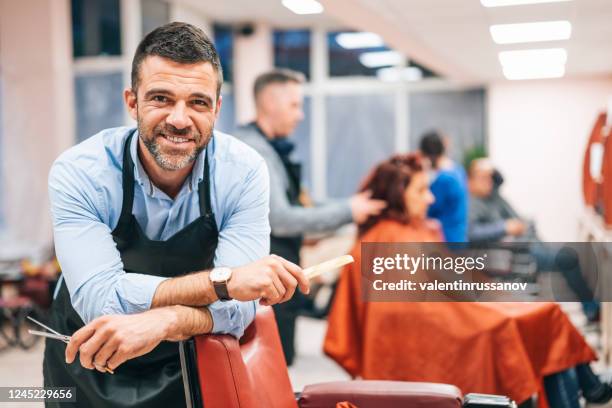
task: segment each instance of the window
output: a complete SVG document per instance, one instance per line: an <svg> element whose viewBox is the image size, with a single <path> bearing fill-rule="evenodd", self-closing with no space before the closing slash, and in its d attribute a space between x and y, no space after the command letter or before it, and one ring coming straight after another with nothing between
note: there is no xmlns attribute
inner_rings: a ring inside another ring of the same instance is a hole
<svg viewBox="0 0 612 408"><path fill-rule="evenodd" d="M104 55L121 55L120 9L119 0L72 0L73 53L74 57L80 57Z"/></svg>
<svg viewBox="0 0 612 408"><path fill-rule="evenodd" d="M395 150L395 121L394 96L390 94L371 93L371 94L330 95L326 99L326 123L327 167L326 171L327 179L327 196L333 198L348 197L356 192L361 181L377 163L389 157Z"/></svg>
<svg viewBox="0 0 612 408"><path fill-rule="evenodd" d="M123 76L121 72L79 74L75 76L75 99L76 125L77 141L79 142L84 140L104 129L124 125L124 106L122 97L123 81Z"/></svg>
<svg viewBox="0 0 612 408"><path fill-rule="evenodd" d="M345 31L346 32L328 32L329 72L329 77L359 76L378 77L382 79L391 78L401 78L413 80L437 76L434 72L414 62L410 61L400 53L391 49L385 45L380 37L375 34Z"/></svg>
<svg viewBox="0 0 612 408"><path fill-rule="evenodd" d="M456 162L464 163L465 154L477 147L485 145L486 119L486 95L484 89L479 88L470 90L454 91L441 91L415 92L410 94L407 114L410 119L409 139L411 150L415 150L418 146L420 139L425 132L432 130L438 130L444 133L451 141L449 153Z"/></svg>
<svg viewBox="0 0 612 408"><path fill-rule="evenodd" d="M223 72L224 82L232 83L233 73L232 69L233 61L233 34L232 27L228 25L216 24L214 26L214 43L220 58Z"/></svg>
<svg viewBox="0 0 612 408"><path fill-rule="evenodd" d="M338 37L351 32L328 32L329 72L329 77L356 76L377 76L378 69L390 65L385 65L374 67L369 67L363 64L360 60L362 54L378 52L383 52L392 51L384 44L376 46L371 46L363 48L346 48L340 45L338 41Z"/></svg>
<svg viewBox="0 0 612 408"><path fill-rule="evenodd" d="M310 80L310 32L307 30L277 30L273 32L274 62L275 67L291 69L303 73Z"/></svg>

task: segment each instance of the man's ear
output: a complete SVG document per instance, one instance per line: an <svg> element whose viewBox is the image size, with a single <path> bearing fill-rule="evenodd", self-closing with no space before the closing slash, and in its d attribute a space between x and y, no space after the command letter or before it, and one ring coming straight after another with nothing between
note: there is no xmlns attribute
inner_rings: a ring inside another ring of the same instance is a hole
<svg viewBox="0 0 612 408"><path fill-rule="evenodd" d="M126 88L123 93L124 99L125 104L129 113L133 120L137 120L137 96L135 92L130 88Z"/></svg>
<svg viewBox="0 0 612 408"><path fill-rule="evenodd" d="M216 103L215 120L217 120L219 116L222 104L222 95L219 95L219 96Z"/></svg>

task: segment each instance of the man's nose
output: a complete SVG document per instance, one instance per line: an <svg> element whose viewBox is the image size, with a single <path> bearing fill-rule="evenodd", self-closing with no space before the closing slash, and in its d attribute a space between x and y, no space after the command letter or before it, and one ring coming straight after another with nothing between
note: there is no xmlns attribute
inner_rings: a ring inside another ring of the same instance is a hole
<svg viewBox="0 0 612 408"><path fill-rule="evenodd" d="M178 129L183 129L191 125L191 121L187 112L187 108L185 102L180 101L174 105L171 112L166 120L167 123L173 126Z"/></svg>

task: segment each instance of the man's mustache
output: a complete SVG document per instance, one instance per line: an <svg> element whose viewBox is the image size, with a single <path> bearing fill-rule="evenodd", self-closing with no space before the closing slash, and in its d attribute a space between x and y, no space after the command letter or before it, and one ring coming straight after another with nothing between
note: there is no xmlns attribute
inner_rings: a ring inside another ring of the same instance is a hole
<svg viewBox="0 0 612 408"><path fill-rule="evenodd" d="M158 135L181 136L188 136L193 134L193 139L199 142L200 136L199 132L193 132L191 127L179 129L171 125L167 125L162 128L158 129L157 128L155 133Z"/></svg>

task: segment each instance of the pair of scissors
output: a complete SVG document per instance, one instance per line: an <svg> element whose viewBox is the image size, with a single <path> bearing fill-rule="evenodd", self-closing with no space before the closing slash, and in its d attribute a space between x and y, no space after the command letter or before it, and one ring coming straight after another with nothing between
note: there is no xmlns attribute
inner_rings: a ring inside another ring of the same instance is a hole
<svg viewBox="0 0 612 408"><path fill-rule="evenodd" d="M26 318L38 325L47 330L49 332L27 329L30 334L49 338L61 341L67 344L70 342L71 336L63 335L47 326L44 324L29 316ZM104 367L105 371L111 374L114 374L114 371L107 367Z"/></svg>

